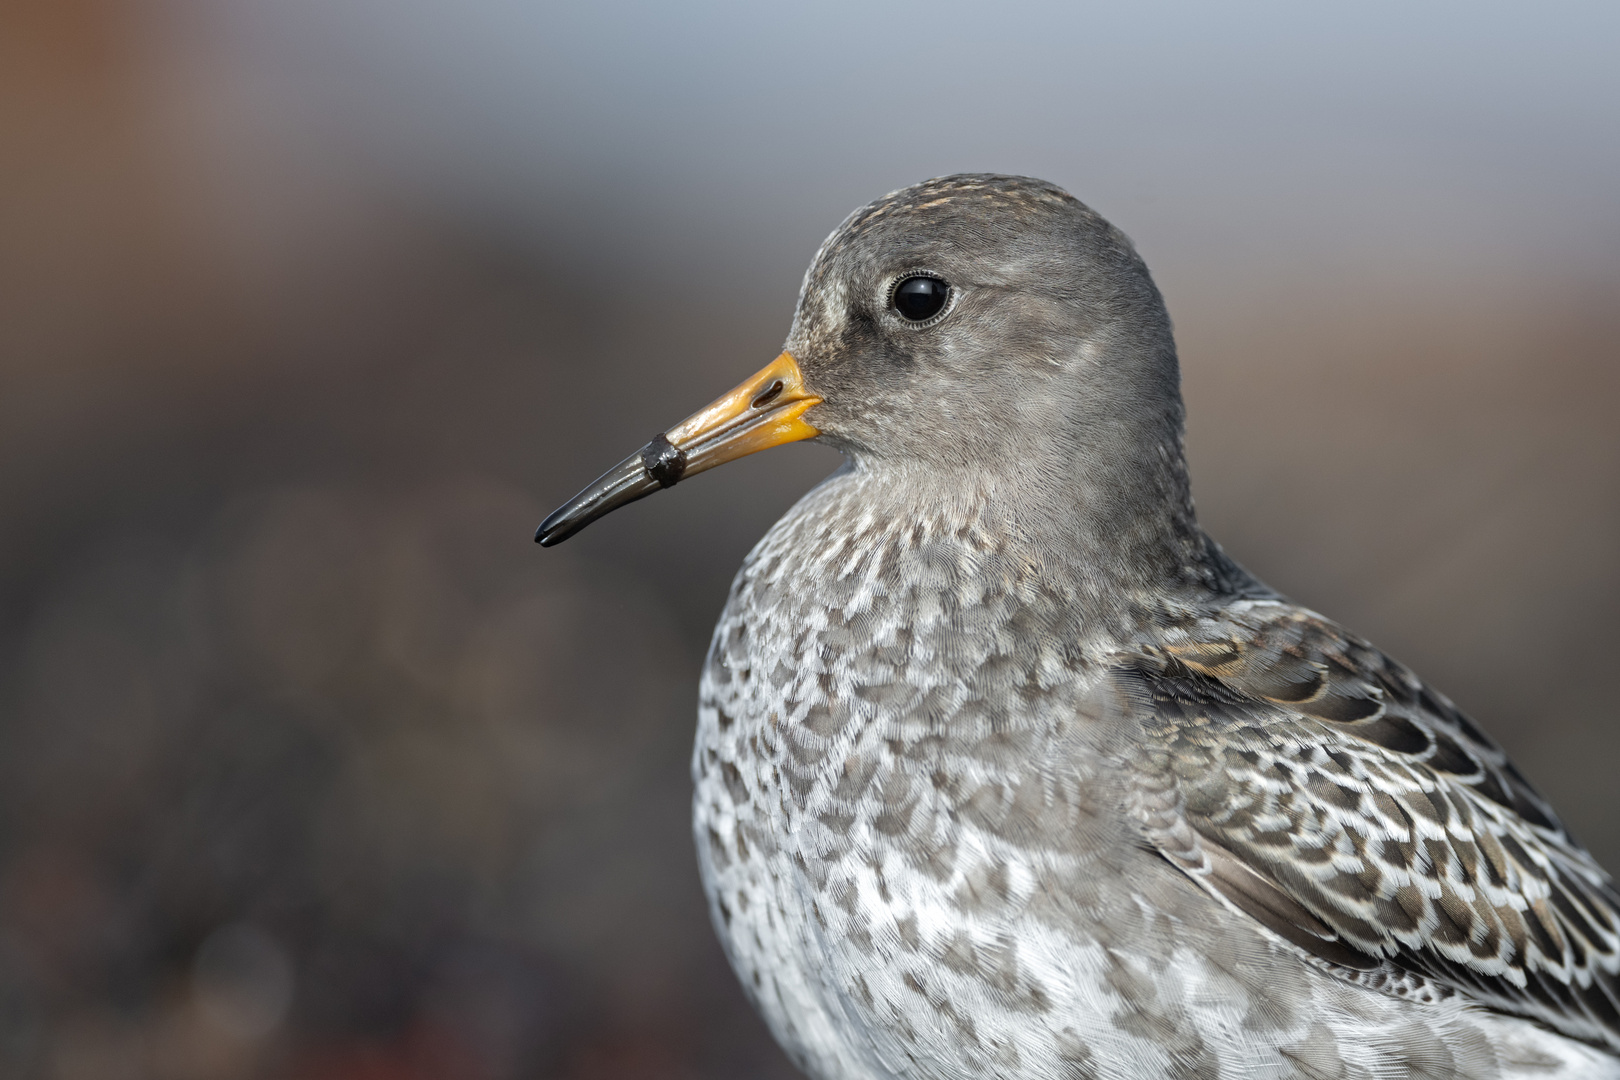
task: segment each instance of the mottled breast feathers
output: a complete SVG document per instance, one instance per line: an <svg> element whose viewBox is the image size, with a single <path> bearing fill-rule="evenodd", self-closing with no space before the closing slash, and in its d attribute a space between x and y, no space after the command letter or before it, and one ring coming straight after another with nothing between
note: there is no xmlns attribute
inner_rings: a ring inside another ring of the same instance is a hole
<svg viewBox="0 0 1620 1080"><path fill-rule="evenodd" d="M1608 876L1568 834L1495 743L1446 700L1376 649L1310 612L1276 601L1242 602L1167 635L1162 645L1122 659L1114 670L1130 711L1142 719L1144 739L1133 763L1135 812L1159 852L1220 898L1352 979L1408 993L1463 993L1495 1009L1532 1018L1582 1040L1620 1051L1620 901Z"/></svg>

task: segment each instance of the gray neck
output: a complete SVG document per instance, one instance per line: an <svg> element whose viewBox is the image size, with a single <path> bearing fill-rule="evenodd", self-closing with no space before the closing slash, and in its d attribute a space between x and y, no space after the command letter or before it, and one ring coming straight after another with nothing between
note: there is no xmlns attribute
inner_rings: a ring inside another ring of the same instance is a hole
<svg viewBox="0 0 1620 1080"><path fill-rule="evenodd" d="M881 521L930 521L971 523L990 546L1036 568L1041 577L1076 591L1076 599L1097 608L1134 603L1136 597L1211 590L1220 574L1211 567L1213 546L1196 523L1184 458L1179 394L1155 395L1160 404L1152 414L1144 414L1141 393L1120 394L1117 401L1094 387L1085 400L1028 406L1017 418L996 419L990 427L1012 435L993 446L980 443L961 455L874 454L849 447L853 465L845 482L858 487L861 504Z"/></svg>
<svg viewBox="0 0 1620 1080"><path fill-rule="evenodd" d="M816 538L798 549L821 552L826 561L818 576L866 555L876 565L902 566L918 560L974 570L1009 584L1034 606L1049 606L1087 634L1121 635L1163 616L1167 597L1193 607L1220 589L1219 553L1195 523L1177 443L1143 448L1134 470L1118 459L1106 470L1078 463L1111 460L1104 456L1072 450L1026 461L1019 471L981 465L942 473L935 467L905 459L857 459L810 497L783 524L793 533L814 530Z"/></svg>

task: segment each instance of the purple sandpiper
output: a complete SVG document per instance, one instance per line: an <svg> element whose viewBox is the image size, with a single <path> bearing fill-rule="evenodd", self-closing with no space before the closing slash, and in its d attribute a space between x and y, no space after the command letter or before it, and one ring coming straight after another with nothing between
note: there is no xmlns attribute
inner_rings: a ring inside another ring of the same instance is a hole
<svg viewBox="0 0 1620 1080"><path fill-rule="evenodd" d="M1607 873L1572 839L1495 743L1446 698L1363 639L1278 595L1231 560L1198 526L1188 488L1177 358L1163 300L1128 238L1062 189L1030 178L961 174L886 195L843 221L812 260L783 354L750 380L638 451L545 521L536 539L554 544L608 511L727 460L787 441L820 437L848 460L769 531L738 572L703 668L694 768L694 831L714 924L743 986L794 1063L815 1080L1271 1078L1362 1080L1620 1077L1620 901Z"/></svg>

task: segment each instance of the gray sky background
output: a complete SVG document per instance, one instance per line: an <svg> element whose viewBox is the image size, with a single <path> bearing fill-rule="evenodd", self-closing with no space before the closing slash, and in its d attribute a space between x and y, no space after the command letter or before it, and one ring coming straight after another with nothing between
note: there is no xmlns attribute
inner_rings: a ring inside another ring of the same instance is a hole
<svg viewBox="0 0 1620 1080"><path fill-rule="evenodd" d="M1171 292L1225 267L1245 275L1315 271L1443 273L1502 260L1611 263L1620 232L1620 4L1147 2L1107 6L1062 3L548 4L487 0L170 1L165 70L175 89L207 85L197 122L223 133L281 125L318 151L322 169L337 158L602 269L631 260L658 271L697 267L728 287L780 288L784 266L801 266L818 239L855 205L924 176L973 170L1032 172L1063 184L1131 232Z"/></svg>

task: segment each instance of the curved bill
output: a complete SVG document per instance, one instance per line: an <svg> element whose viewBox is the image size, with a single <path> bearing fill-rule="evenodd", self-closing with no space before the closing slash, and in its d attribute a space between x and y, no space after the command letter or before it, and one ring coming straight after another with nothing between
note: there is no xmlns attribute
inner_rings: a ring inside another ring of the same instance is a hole
<svg viewBox="0 0 1620 1080"><path fill-rule="evenodd" d="M785 352L737 387L668 431L657 435L546 518L534 539L543 546L555 545L613 510L710 468L766 448L817 436L819 431L801 416L822 399L806 390L801 370L792 356Z"/></svg>

